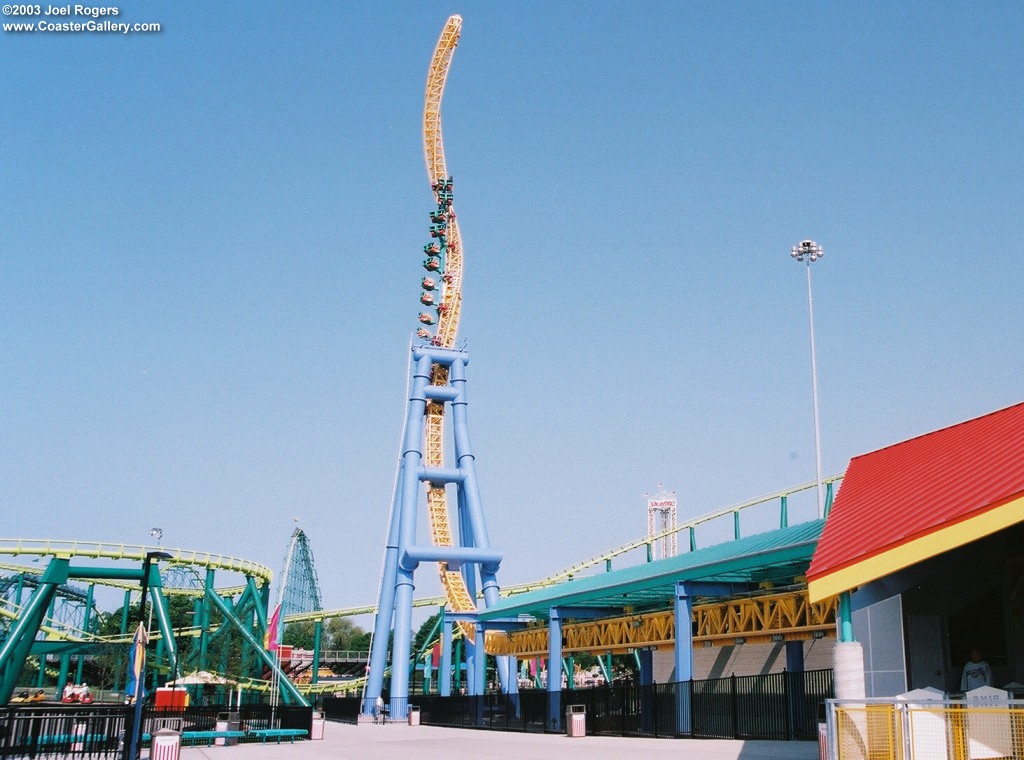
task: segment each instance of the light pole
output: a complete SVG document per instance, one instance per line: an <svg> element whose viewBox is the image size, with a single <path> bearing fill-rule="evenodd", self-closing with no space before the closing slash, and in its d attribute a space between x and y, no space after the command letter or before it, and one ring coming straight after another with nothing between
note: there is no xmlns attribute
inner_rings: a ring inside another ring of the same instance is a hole
<svg viewBox="0 0 1024 760"><path fill-rule="evenodd" d="M133 715L132 732L126 760L138 760L140 749L141 723L145 676L145 667L137 678ZM149 584L150 568L154 560L173 558L171 554L161 551L148 551L144 558L141 580L140 623L146 620L146 607ZM148 640L148 624L147 626L147 642Z"/></svg>
<svg viewBox="0 0 1024 760"><path fill-rule="evenodd" d="M812 289L811 284L811 264L823 256L823 249L814 240L804 240L791 248L791 256L799 262L807 261L806 269L810 332L810 346L814 426L816 470L816 484L818 511L819 519L824 517L824 501L822 487L822 478L820 430L816 364Z"/></svg>

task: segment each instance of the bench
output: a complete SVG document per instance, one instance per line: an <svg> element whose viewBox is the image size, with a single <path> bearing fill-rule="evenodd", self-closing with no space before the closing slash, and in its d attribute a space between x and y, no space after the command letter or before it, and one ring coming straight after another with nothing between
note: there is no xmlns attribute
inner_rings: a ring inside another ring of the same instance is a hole
<svg viewBox="0 0 1024 760"><path fill-rule="evenodd" d="M245 732L238 730L212 730L208 731L186 731L182 732L181 737L182 744L194 744L203 743L207 746L211 746L216 739L241 739L247 736ZM144 742L151 741L152 735L149 733L144 733L142 738Z"/></svg>
<svg viewBox="0 0 1024 760"><path fill-rule="evenodd" d="M105 734L48 734L29 739L29 743L34 743L41 747L50 747L56 745L89 743L87 744L98 744L114 740L118 737L111 737Z"/></svg>
<svg viewBox="0 0 1024 760"><path fill-rule="evenodd" d="M238 730L230 730L184 731L181 735L182 744L196 744L203 743L207 746L211 746L216 739L235 739L256 738L265 744L268 739L276 739L277 743L281 743L282 739L287 739L294 744L295 738L304 738L308 735L308 731L304 729L251 729L246 731ZM144 733L142 739L147 742L152 740L151 733Z"/></svg>
<svg viewBox="0 0 1024 760"><path fill-rule="evenodd" d="M276 739L279 745L282 739L287 738L293 743L296 738L304 738L308 735L308 731L304 729L254 729L247 732L246 736L259 738L264 743L269 739Z"/></svg>

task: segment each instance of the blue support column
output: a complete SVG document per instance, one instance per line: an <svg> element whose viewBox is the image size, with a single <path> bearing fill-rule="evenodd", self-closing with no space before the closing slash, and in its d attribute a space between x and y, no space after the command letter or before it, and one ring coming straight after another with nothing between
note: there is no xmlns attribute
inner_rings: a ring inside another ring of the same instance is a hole
<svg viewBox="0 0 1024 760"><path fill-rule="evenodd" d="M469 435L466 386L466 358L460 357L452 362L450 370L450 383L456 394L451 404L456 463L464 478L460 490L460 497L469 517L472 537L472 546L482 549L490 548L488 535L475 467L475 457L472 451ZM500 601L500 590L496 578L497 566L489 563L480 563L479 570L485 606L489 607ZM505 694L510 692L509 681L515 677L508 671L508 661L498 657L497 666L500 680ZM481 653L484 644L481 640Z"/></svg>
<svg viewBox="0 0 1024 760"><path fill-rule="evenodd" d="M654 684L653 675L653 650L648 648L638 650L641 670L639 671L640 686L650 686Z"/></svg>
<svg viewBox="0 0 1024 760"><path fill-rule="evenodd" d="M686 583L676 582L675 589L674 622L675 630L675 679L678 684L676 708L677 734L691 734L691 686L693 674L692 602Z"/></svg>
<svg viewBox="0 0 1024 760"><path fill-rule="evenodd" d="M547 689L548 714L547 729L558 733L562 730L561 703L561 672L562 650L562 624L560 612L557 608L551 608L549 615L549 637L547 671Z"/></svg>
<svg viewBox="0 0 1024 760"><path fill-rule="evenodd" d="M806 698L804 676L804 646L803 641L786 641L786 681L788 700L789 722L790 730L788 739L805 733L804 720L806 713Z"/></svg>
<svg viewBox="0 0 1024 760"><path fill-rule="evenodd" d="M452 670L452 650L453 622L447 618L446 612L442 612L442 632L440 665L438 675L438 692L441 697L451 696Z"/></svg>
<svg viewBox="0 0 1024 760"><path fill-rule="evenodd" d="M653 667L653 649L645 648L638 651L640 664L639 673L640 688L641 726L645 733L653 733L655 725L655 709Z"/></svg>
<svg viewBox="0 0 1024 760"><path fill-rule="evenodd" d="M366 689L362 709L363 714L372 714L383 689L383 674L387 660L387 635L392 619L394 624L390 697L392 718L404 716L409 692L409 664L411 640L411 613L415 571L421 562L444 562L453 570L460 568L471 596L476 596L477 578L487 607L500 600L496 574L502 558L501 553L490 549L468 433L465 387L465 352L419 345L413 349L414 366L403 441L403 449L392 510ZM425 483L429 489L455 485L458 513L459 546L416 546L416 520ZM450 404L456 466L451 468L435 462L424 468L424 417L429 404ZM472 669L485 663L482 640L476 645L466 644L470 669L465 680L471 695L483 689ZM438 367L448 367L448 384L434 385L429 380ZM500 658L498 665L504 687L508 688L508 659ZM456 662L456 685L460 676ZM438 675L443 683L447 672Z"/></svg>
<svg viewBox="0 0 1024 760"><path fill-rule="evenodd" d="M421 490L419 475L421 465L426 398L425 390L430 378L431 362L429 356L418 356L416 360L405 426L405 436L395 504L393 508L377 615L375 623L369 675L363 709L371 712L381 692L387 659L387 645L390 623L393 613L394 625L391 688L391 717L399 717L407 707L408 687L407 667L411 645L411 613L414 568L399 568L401 550L415 543L417 509Z"/></svg>
<svg viewBox="0 0 1024 760"><path fill-rule="evenodd" d="M480 693L476 675L477 671L478 650L477 641L470 641L466 639L464 645L466 668L466 677L465 682L467 695L471 696L475 696Z"/></svg>
<svg viewBox="0 0 1024 760"><path fill-rule="evenodd" d="M476 641L473 680L475 684L475 693L478 697L475 701L475 709L476 725L483 726L483 716L484 696L486 692L486 654L484 642L485 636L483 626L478 621L475 625L475 637Z"/></svg>

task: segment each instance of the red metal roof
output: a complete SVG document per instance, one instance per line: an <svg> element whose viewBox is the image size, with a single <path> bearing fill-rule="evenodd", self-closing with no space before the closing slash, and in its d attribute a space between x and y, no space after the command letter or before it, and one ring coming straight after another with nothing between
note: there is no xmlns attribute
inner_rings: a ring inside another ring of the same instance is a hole
<svg viewBox="0 0 1024 760"><path fill-rule="evenodd" d="M854 458L850 463L808 571L810 585L834 573L913 542L946 527L967 521L1024 496L1024 403L1016 405ZM903 553L902 562L928 551L921 541L914 550ZM1023 508L1001 520L1024 521ZM855 572L844 577L845 591L853 587ZM872 566L875 573L885 562L879 561ZM862 577L859 582L866 582L874 577Z"/></svg>

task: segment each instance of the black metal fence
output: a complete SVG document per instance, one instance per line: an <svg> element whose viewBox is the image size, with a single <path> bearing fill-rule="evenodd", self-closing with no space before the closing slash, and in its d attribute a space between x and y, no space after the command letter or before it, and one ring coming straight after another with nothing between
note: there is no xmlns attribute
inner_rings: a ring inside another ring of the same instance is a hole
<svg viewBox="0 0 1024 760"><path fill-rule="evenodd" d="M584 705L587 734L630 736L794 740L816 740L819 710L826 699L833 697L833 673L831 669L793 673L782 673L645 686L615 686L561 691L559 722L549 720L548 693L540 690L525 690L516 695L451 696L413 695L407 702L419 708L421 723L429 725L537 732L562 730L567 705ZM361 707L359 698L324 698L323 707L326 719L355 723ZM404 719L407 710L400 705L390 719Z"/></svg>
<svg viewBox="0 0 1024 760"><path fill-rule="evenodd" d="M126 729L130 724L130 709L123 706L95 706L74 708L53 706L11 707L0 709L0 758L37 757L62 757L71 755L83 758L112 758L120 756Z"/></svg>
<svg viewBox="0 0 1024 760"><path fill-rule="evenodd" d="M133 707L120 705L63 706L55 705L0 707L0 760L25 757L34 758L67 757L110 760L122 757L132 723ZM165 726L184 731L212 731L231 720L242 730L254 730L271 728L302 729L312 733L312 708L293 706L244 705L229 712L224 706L210 705L189 707L182 711L155 710L148 706L144 707L142 733L151 733Z"/></svg>

